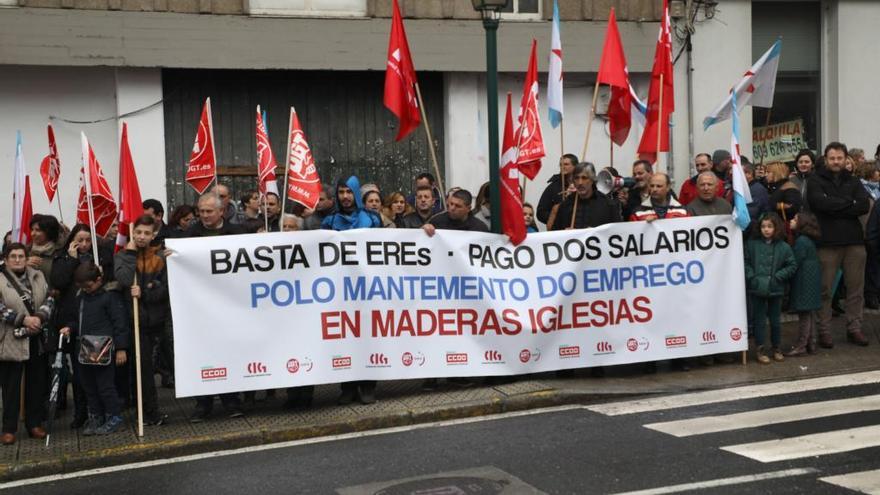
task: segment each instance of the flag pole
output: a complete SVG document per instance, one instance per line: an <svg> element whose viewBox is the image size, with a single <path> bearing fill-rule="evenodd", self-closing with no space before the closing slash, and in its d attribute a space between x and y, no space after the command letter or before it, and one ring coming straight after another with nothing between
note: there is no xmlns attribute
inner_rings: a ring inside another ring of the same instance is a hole
<svg viewBox="0 0 880 495"><path fill-rule="evenodd" d="M767 114L765 119L765 123L764 128L768 127L770 124L772 109L772 107L767 109ZM762 155L759 164L763 166L766 153L762 153Z"/></svg>
<svg viewBox="0 0 880 495"><path fill-rule="evenodd" d="M659 83L659 95L657 123L657 142L656 153L658 169L659 171L660 163L660 152L662 137L662 126L664 125L668 126L668 122L662 122L663 108L664 80L664 75L661 71Z"/></svg>
<svg viewBox="0 0 880 495"><path fill-rule="evenodd" d="M590 135L592 124L593 119L594 119L599 87L599 82L598 77L595 84L594 90L590 112L586 130L585 140L582 152L580 159L582 161L586 161L586 155L590 139Z"/></svg>
<svg viewBox="0 0 880 495"><path fill-rule="evenodd" d="M614 141L611 139L609 139L610 154L610 158L609 163L610 168L614 168Z"/></svg>
<svg viewBox="0 0 880 495"><path fill-rule="evenodd" d="M98 246L92 197L90 169L90 161L89 144L83 131L81 133L83 150L83 157L84 183L86 191L87 209L89 218L90 230L90 234L92 243L93 257L95 265L100 269L100 265L98 255Z"/></svg>
<svg viewBox="0 0 880 495"><path fill-rule="evenodd" d="M560 155L559 166L561 185L561 193L563 198L565 197L565 193L566 189L565 184L565 179L563 169L562 161L565 154L564 139L564 119L560 119Z"/></svg>
<svg viewBox="0 0 880 495"><path fill-rule="evenodd" d="M288 193L288 180L290 161L290 155L291 143L288 141L286 154L284 180L283 183L282 206L279 218L279 231L283 230L283 220L285 212ZM289 123L288 138L289 140L292 132L293 117L295 113L295 108L291 105ZM268 222L268 211L266 211L267 220ZM354 193L358 195L358 192Z"/></svg>
<svg viewBox="0 0 880 495"><path fill-rule="evenodd" d="M577 193L575 193L575 197L574 202L572 214L570 222L570 227L568 228L574 229L575 225L576 213L578 205L578 201L579 197Z"/></svg>
<svg viewBox="0 0 880 495"><path fill-rule="evenodd" d="M415 82L414 84L422 117L422 122L424 126L434 169L439 189L443 198L445 198L446 194L441 174L440 173L438 161L429 123L427 118L423 101L418 82Z"/></svg>
<svg viewBox="0 0 880 495"><path fill-rule="evenodd" d="M267 212L268 205L267 200L267 196L268 190L267 192L262 194L263 198L263 207L264 223L264 227L267 233L269 232L268 219L268 210Z"/></svg>
<svg viewBox="0 0 880 495"><path fill-rule="evenodd" d="M64 221L63 218L61 201L60 196L61 196L60 191L56 190L56 196L59 213L59 220L62 225L64 225Z"/></svg>
<svg viewBox="0 0 880 495"><path fill-rule="evenodd" d="M136 379L137 407L137 435L140 439L144 436L143 403L143 395L141 361L141 347L139 317L139 297L132 297L134 330L135 357ZM129 223L129 236L133 238L134 232L134 222ZM135 269L134 278L132 287L138 287L137 269ZM135 268L138 268L136 263Z"/></svg>

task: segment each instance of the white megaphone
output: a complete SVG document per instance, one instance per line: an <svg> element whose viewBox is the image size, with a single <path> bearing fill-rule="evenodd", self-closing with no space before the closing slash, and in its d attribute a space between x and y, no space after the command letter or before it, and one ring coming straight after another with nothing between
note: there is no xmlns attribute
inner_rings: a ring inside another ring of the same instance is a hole
<svg viewBox="0 0 880 495"><path fill-rule="evenodd" d="M608 194L613 191L622 187L632 188L635 184L635 180L630 177L623 177L615 176L605 168L597 174L596 184L598 191L604 194Z"/></svg>

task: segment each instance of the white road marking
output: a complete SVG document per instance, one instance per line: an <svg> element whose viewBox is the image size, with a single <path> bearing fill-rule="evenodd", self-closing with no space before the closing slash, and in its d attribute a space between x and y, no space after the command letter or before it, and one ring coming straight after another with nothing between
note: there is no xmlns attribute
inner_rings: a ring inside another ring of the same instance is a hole
<svg viewBox="0 0 880 495"><path fill-rule="evenodd" d="M602 404L587 406L588 410L611 416L631 414L688 407L701 405L786 394L791 394L814 390L860 385L880 382L880 371L858 373L815 378L785 382L777 382L716 390L652 398Z"/></svg>
<svg viewBox="0 0 880 495"><path fill-rule="evenodd" d="M460 425L542 414L584 409L584 405L566 405L546 408L511 412L478 417L457 419L387 428L298 440L219 451L119 465L48 476L19 480L0 484L0 490L19 487L53 482L158 466L216 458L299 446L391 434L416 430Z"/></svg>
<svg viewBox="0 0 880 495"><path fill-rule="evenodd" d="M873 470L826 477L818 479L821 481L855 491L868 494L880 494L880 470Z"/></svg>
<svg viewBox="0 0 880 495"><path fill-rule="evenodd" d="M709 416L690 419L648 424L643 425L647 428L680 437L758 427L767 425L862 412L880 410L880 394L853 398L808 403L750 411L726 415Z"/></svg>
<svg viewBox="0 0 880 495"><path fill-rule="evenodd" d="M846 452L861 449L880 446L880 426L873 425L864 427L853 428L774 440L742 444L722 447L721 449L765 463Z"/></svg>
<svg viewBox="0 0 880 495"><path fill-rule="evenodd" d="M618 493L613 495L658 495L696 490L701 490L726 486L736 485L774 479L805 475L818 472L818 470L813 468L798 468L743 476L733 477L660 487L642 490Z"/></svg>

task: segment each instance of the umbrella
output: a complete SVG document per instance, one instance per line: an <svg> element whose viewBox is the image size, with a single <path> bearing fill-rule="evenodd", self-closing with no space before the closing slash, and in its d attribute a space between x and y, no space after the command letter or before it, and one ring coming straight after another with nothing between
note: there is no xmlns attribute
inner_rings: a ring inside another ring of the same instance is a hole
<svg viewBox="0 0 880 495"><path fill-rule="evenodd" d="M59 335L58 349L53 363L51 367L51 382L47 414L47 425L46 448L49 444L52 430L52 424L54 420L60 390L61 374L65 371L64 360L64 353L62 347L64 335Z"/></svg>

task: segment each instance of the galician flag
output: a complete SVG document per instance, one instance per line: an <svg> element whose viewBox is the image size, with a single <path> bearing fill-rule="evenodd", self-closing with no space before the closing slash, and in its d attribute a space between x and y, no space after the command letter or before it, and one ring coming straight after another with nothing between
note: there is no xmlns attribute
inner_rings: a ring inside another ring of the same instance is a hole
<svg viewBox="0 0 880 495"><path fill-rule="evenodd" d="M548 94L548 102L549 120L553 128L557 128L560 124L563 118L563 57L560 34L559 16L557 0L554 0L551 39L551 50L549 58L548 83L547 82Z"/></svg>
<svg viewBox="0 0 880 495"><path fill-rule="evenodd" d="M29 243L31 238L30 229L30 224L33 214L30 192L29 179L26 170L22 149L21 132L17 132L14 176L13 181L13 204L12 237L13 242Z"/></svg>
<svg viewBox="0 0 880 495"><path fill-rule="evenodd" d="M772 108L775 90L776 78L781 50L781 38L773 44L744 75L734 89L715 110L703 120L704 131L714 124L729 118L734 107L734 99L739 102L739 109L749 104L755 107Z"/></svg>
<svg viewBox="0 0 880 495"><path fill-rule="evenodd" d="M737 110L737 100L736 93L732 92L731 104L732 126L731 151L731 174L733 190L734 207L732 214L735 222L744 232L748 227L751 221L747 206L748 203L752 202L749 186L745 176L740 158L740 148L738 139L739 131L739 120Z"/></svg>

